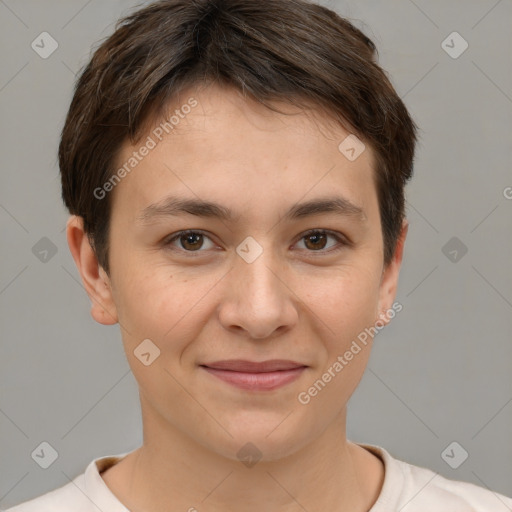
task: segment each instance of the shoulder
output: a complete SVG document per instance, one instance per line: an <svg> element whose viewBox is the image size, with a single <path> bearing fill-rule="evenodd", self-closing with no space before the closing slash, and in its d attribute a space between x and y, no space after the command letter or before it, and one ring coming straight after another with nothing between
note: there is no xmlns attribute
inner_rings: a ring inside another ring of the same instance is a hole
<svg viewBox="0 0 512 512"><path fill-rule="evenodd" d="M383 460L385 467L384 483L378 500L371 512L390 510L389 506L394 507L398 510L404 509L408 512L430 512L434 510L441 512L512 512L512 499L503 495L468 482L453 480L444 477L427 468L416 466L394 458L383 448L371 445L362 445L378 456Z"/></svg>
<svg viewBox="0 0 512 512"><path fill-rule="evenodd" d="M80 489L84 489L84 474L81 474L71 482L35 498L26 501L6 510L5 512L63 512L71 510L74 512L90 512L92 503L88 502L87 498Z"/></svg>
<svg viewBox="0 0 512 512"><path fill-rule="evenodd" d="M446 510L452 512L512 512L512 499L488 489L467 482L448 479L428 469L416 466L400 461L407 479L407 486L413 500L421 510L434 506L438 507L437 510Z"/></svg>
<svg viewBox="0 0 512 512"><path fill-rule="evenodd" d="M109 455L92 460L83 472L71 481L60 487L37 497L21 503L2 512L97 512L101 510L112 512L126 512L127 510L116 498L107 487L100 474L126 456L128 452L115 455Z"/></svg>

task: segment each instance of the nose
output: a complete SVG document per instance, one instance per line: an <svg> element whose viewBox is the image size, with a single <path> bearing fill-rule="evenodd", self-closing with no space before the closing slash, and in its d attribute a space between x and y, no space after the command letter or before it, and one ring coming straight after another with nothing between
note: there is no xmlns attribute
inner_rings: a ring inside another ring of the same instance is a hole
<svg viewBox="0 0 512 512"><path fill-rule="evenodd" d="M225 292L220 306L219 317L222 324L226 329L234 331L245 331L248 337L256 339L265 339L271 337L275 331L284 331L290 329L298 322L298 311L297 304L299 300L293 289L291 273L284 263L276 260L270 249L265 249L255 260L250 263L237 255L234 264L225 281Z"/></svg>

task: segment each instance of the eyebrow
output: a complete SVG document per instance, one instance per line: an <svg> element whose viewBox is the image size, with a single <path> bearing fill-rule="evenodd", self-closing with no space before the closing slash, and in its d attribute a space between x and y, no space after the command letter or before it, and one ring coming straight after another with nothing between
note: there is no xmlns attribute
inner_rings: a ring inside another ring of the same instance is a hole
<svg viewBox="0 0 512 512"><path fill-rule="evenodd" d="M183 198L172 196L168 196L161 201L145 207L135 220L139 223L148 224L154 220L162 217L175 216L186 214L207 218L215 218L229 222L238 221L240 216L236 217L230 209L217 203L193 198ZM312 200L294 205L286 212L282 220L293 220L329 213L335 213L339 215L355 218L359 217L361 221L367 220L366 214L361 207L342 197L326 197Z"/></svg>

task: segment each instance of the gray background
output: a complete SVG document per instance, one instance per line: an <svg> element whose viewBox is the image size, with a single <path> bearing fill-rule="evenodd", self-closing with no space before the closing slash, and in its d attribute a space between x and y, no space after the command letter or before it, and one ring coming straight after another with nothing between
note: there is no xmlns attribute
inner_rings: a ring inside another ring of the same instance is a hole
<svg viewBox="0 0 512 512"><path fill-rule="evenodd" d="M511 152L512 88L511 37L512 4L511 0L449 1L400 1L367 0L323 2L349 18L377 43L381 62L421 129L414 178L407 191L410 227L397 299L404 309L377 338L368 369L349 405L348 437L354 441L382 445L396 457L429 468L448 478L469 481L512 496L512 274L511 199ZM2 393L0 399L1 452L0 507L5 508L63 485L80 473L94 457L134 450L142 441L138 388L125 359L118 326L105 327L95 323L89 315L90 304L68 249L64 230L67 214L62 204L56 153L60 132L71 97L76 72L87 62L91 46L111 33L115 20L137 2L114 0L23 0L0 0L0 66L1 156L0 221L2 232L0 279ZM30 456L43 440L51 444L60 456L48 469L41 469ZM60 46L48 59L42 59L30 46L42 31L48 31ZM455 60L444 51L440 43L455 30L470 44L467 50ZM440 455L452 441L457 441L470 455L458 469L452 469ZM57 252L41 262L37 244L44 236L51 240ZM449 259L451 248L441 250L454 235L460 240L456 262ZM469 250L462 258L461 243Z"/></svg>

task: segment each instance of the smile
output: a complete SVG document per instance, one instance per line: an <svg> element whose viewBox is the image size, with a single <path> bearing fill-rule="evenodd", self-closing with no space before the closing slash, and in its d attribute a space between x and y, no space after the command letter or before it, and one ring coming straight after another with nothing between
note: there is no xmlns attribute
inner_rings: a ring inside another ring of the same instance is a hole
<svg viewBox="0 0 512 512"><path fill-rule="evenodd" d="M229 361L221 361L199 366L211 375L227 383L242 389L254 391L270 391L281 387L297 379L308 366L303 365L291 361L275 360L258 363L239 360L233 360Z"/></svg>

